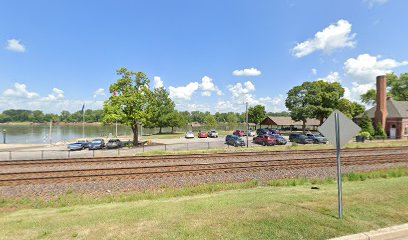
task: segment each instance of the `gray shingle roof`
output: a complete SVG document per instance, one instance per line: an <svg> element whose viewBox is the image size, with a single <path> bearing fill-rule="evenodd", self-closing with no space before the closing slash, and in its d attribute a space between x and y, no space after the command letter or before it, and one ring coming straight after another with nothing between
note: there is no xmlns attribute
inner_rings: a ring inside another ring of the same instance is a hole
<svg viewBox="0 0 408 240"><path fill-rule="evenodd" d="M386 103L387 103L387 106L388 118L408 118L408 101L396 101L392 99L388 99ZM367 115L371 118L374 118L375 114L376 106L373 107L366 111ZM356 118L361 118L363 114L359 114Z"/></svg>

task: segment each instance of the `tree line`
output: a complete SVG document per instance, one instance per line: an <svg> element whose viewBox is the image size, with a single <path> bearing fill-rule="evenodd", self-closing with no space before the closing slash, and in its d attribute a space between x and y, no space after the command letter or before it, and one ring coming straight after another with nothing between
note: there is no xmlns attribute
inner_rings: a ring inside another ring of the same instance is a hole
<svg viewBox="0 0 408 240"><path fill-rule="evenodd" d="M0 123L15 122L23 122L44 123L52 121L54 122L58 122L75 123L83 121L83 116L82 111L78 111L71 113L68 111L63 111L59 114L45 113L40 110L32 110L12 109L4 110L0 115ZM84 118L85 122L91 123L94 122L98 122L102 121L103 115L103 110L93 110L89 109L85 111Z"/></svg>

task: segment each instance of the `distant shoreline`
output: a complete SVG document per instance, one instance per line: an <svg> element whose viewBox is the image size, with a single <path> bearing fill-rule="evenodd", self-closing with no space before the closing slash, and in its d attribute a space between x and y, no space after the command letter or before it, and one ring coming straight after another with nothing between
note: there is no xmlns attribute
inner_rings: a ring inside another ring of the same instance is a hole
<svg viewBox="0 0 408 240"><path fill-rule="evenodd" d="M44 123L25 122L7 122L5 123L0 123L0 126L48 126L50 122ZM57 122L53 123L53 126L81 126L84 124L81 122ZM102 126L102 123L100 122L95 122L91 123L85 123L85 126Z"/></svg>

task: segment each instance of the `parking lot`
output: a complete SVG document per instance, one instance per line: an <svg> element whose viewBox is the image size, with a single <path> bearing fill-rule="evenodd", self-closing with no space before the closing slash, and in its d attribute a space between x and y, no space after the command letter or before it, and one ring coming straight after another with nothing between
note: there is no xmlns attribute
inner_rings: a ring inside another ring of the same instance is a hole
<svg viewBox="0 0 408 240"><path fill-rule="evenodd" d="M130 156L146 152L166 152L187 151L198 150L235 148L236 147L225 144L225 136L220 136L217 138L199 138L187 139L183 137L171 139L159 139L152 141L150 145L146 145L139 147L130 148L126 147L117 149L90 150L86 149L79 151L69 151L66 145L46 146L40 146L36 149L35 145L25 149L21 147L11 151L12 147L0 149L0 160L19 160L42 159L53 159L76 158L101 157L126 156ZM248 145L251 148L257 147L261 148L265 146L252 143L252 137L248 137L249 142ZM288 141L287 146L291 146L293 144ZM273 146L266 146L269 148L273 148ZM246 143L246 137L243 138Z"/></svg>

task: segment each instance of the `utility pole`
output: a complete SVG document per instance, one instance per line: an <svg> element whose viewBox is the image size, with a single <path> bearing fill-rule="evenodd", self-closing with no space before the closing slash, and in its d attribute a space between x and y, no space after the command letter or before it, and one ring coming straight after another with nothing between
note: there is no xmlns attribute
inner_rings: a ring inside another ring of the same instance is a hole
<svg viewBox="0 0 408 240"><path fill-rule="evenodd" d="M50 145L52 145L52 118L50 121L49 133L49 137Z"/></svg>
<svg viewBox="0 0 408 240"><path fill-rule="evenodd" d="M3 129L3 144L6 144L6 129Z"/></svg>
<svg viewBox="0 0 408 240"><path fill-rule="evenodd" d="M249 120L248 115L248 102L246 102L246 137L247 149L249 146L248 136L249 134L249 124L248 120L249 122L248 118Z"/></svg>
<svg viewBox="0 0 408 240"><path fill-rule="evenodd" d="M118 137L118 122L116 121L115 125L115 129L116 135L114 136Z"/></svg>

